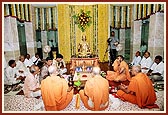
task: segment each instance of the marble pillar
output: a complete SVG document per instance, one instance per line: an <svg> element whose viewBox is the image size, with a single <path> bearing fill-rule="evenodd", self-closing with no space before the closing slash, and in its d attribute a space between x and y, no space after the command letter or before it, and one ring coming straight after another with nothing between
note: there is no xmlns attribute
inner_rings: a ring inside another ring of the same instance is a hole
<svg viewBox="0 0 168 115"><path fill-rule="evenodd" d="M41 31L41 36L42 44L42 48L46 46L47 44L47 31ZM47 54L43 52L43 59L47 59L45 58L48 57L48 54Z"/></svg>
<svg viewBox="0 0 168 115"><path fill-rule="evenodd" d="M121 29L119 30L120 32L119 31L120 35L118 36L120 36L119 41L120 43L123 47L123 49L117 53L119 54L117 55L123 55L124 57L125 51L125 44L126 46L125 41L125 29Z"/></svg>
<svg viewBox="0 0 168 115"><path fill-rule="evenodd" d="M33 32L33 26L31 22L25 22L25 27L26 41L27 49L27 53L29 53L31 57L35 55L35 49L36 43L34 39Z"/></svg>
<svg viewBox="0 0 168 115"><path fill-rule="evenodd" d="M131 28L132 32L132 36L131 41L132 42L130 52L131 56L130 54L130 62L132 60L135 55L135 52L140 50L141 40L141 34L142 20L136 20L138 21L133 21L132 30Z"/></svg>
<svg viewBox="0 0 168 115"><path fill-rule="evenodd" d="M3 30L4 34L3 32L4 35L2 43L4 44L3 51L7 52L4 54L6 55L4 55L7 62L11 59L18 60L20 55L19 44L18 32L17 27L17 23L16 18L10 17L4 17L4 28L3 26L4 32Z"/></svg>
<svg viewBox="0 0 168 115"><path fill-rule="evenodd" d="M164 57L164 47L166 43L166 38L163 37L165 37L164 34L164 25L165 27L164 18L164 13L156 12L158 13L154 13L156 14L150 16L149 31L148 47L148 50L151 54L151 58L154 59L156 55L162 55L160 56Z"/></svg>

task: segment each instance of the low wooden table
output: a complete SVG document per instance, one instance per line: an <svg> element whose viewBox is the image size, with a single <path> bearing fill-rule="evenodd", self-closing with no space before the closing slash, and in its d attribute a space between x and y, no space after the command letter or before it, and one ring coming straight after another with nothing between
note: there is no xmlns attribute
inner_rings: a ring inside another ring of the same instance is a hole
<svg viewBox="0 0 168 115"><path fill-rule="evenodd" d="M85 72L87 67L99 66L99 58L97 57L93 58L71 58L70 65L70 73L74 74L76 70L77 67L82 67L82 72Z"/></svg>

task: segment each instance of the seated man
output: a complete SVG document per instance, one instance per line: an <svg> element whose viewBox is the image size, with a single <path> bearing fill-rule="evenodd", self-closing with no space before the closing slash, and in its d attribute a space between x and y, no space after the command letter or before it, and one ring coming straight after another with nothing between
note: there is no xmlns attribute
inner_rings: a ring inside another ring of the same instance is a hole
<svg viewBox="0 0 168 115"><path fill-rule="evenodd" d="M14 60L10 60L8 63L9 66L5 69L4 76L4 84L7 86L11 86L11 88L16 85L18 85L21 81L22 80L25 78L21 76L17 76L16 61Z"/></svg>
<svg viewBox="0 0 168 115"><path fill-rule="evenodd" d="M48 69L50 76L43 80L42 79L41 86L42 97L45 107L46 111L58 111L63 109L66 108L71 101L73 97L73 88L71 85L69 88L68 83L64 78L60 78L58 75L58 72L55 66L50 66Z"/></svg>
<svg viewBox="0 0 168 115"><path fill-rule="evenodd" d="M93 67L92 73L93 71L93 77L87 80L85 85L84 90L80 90L79 92L82 102L83 102L85 107L91 110L95 110L93 111L99 110L103 110L107 108L109 104L109 84L107 80L100 75L100 68L98 67Z"/></svg>
<svg viewBox="0 0 168 115"><path fill-rule="evenodd" d="M120 99L124 101L127 101L131 103L136 104L141 108L145 108L146 107L148 108L159 107L155 104L154 104L156 100L156 95L151 81L146 74L140 72L141 70L140 66L133 66L132 69L132 75L134 75L130 81L129 85L127 86L122 84L118 86L118 89L117 94Z"/></svg>
<svg viewBox="0 0 168 115"><path fill-rule="evenodd" d="M16 63L17 75L19 76L26 77L28 75L29 71L24 63L25 59L25 57L26 56L22 55L18 57L20 58L19 59Z"/></svg>
<svg viewBox="0 0 168 115"><path fill-rule="evenodd" d="M25 57L24 63L25 65L28 69L29 71L29 69L33 64L32 60L30 58L30 54L26 54L26 59Z"/></svg>
<svg viewBox="0 0 168 115"><path fill-rule="evenodd" d="M33 63L33 64L37 65L40 60L41 62L41 60L38 53L35 53L35 57L34 55L31 59Z"/></svg>
<svg viewBox="0 0 168 115"><path fill-rule="evenodd" d="M41 71L39 76L40 84L41 82L41 81L47 77L48 76L49 76L48 68L52 65L53 61L53 58L49 57L47 57L46 60L45 64L42 66Z"/></svg>
<svg viewBox="0 0 168 115"><path fill-rule="evenodd" d="M124 61L124 57L122 55L118 55L116 60L114 61L113 66L114 71L107 71L106 79L110 81L117 81L115 82L130 80L131 79L130 76L128 64Z"/></svg>
<svg viewBox="0 0 168 115"><path fill-rule="evenodd" d="M164 63L162 62L162 58L159 54L158 56L156 56L153 64L147 74L152 80L153 81L162 80L164 75Z"/></svg>
<svg viewBox="0 0 168 115"><path fill-rule="evenodd" d="M86 37L84 34L82 37L82 41L83 42L79 43L78 48L78 53L79 57L87 57L91 55L91 53L89 45L86 41Z"/></svg>
<svg viewBox="0 0 168 115"><path fill-rule="evenodd" d="M132 62L131 61L131 65L140 65L141 60L140 51L137 51L135 54L135 55Z"/></svg>
<svg viewBox="0 0 168 115"><path fill-rule="evenodd" d="M63 55L59 54L57 54L56 57L57 58L53 60L53 64L52 65L56 66L56 68L59 72L60 75L65 74L67 71L66 65L63 59Z"/></svg>
<svg viewBox="0 0 168 115"><path fill-rule="evenodd" d="M28 76L26 76L23 88L23 90L25 97L29 97L28 98L32 97L36 97L41 96L41 92L39 82L39 76L38 75L40 71L39 67L35 65L32 65L30 68L30 72Z"/></svg>
<svg viewBox="0 0 168 115"><path fill-rule="evenodd" d="M141 67L141 71L144 73L146 73L150 70L149 69L151 66L153 62L150 56L150 52L145 52L143 57L140 63Z"/></svg>

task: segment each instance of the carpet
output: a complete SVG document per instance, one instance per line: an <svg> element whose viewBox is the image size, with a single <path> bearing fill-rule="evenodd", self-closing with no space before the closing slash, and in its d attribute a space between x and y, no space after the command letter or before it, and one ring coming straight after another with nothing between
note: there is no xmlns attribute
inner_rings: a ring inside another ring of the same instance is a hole
<svg viewBox="0 0 168 115"><path fill-rule="evenodd" d="M43 103L42 98L37 99L35 98L27 98L23 96L25 95L5 95L4 98L4 107L3 105L4 112L8 112L15 111L19 112L36 111L36 112L43 111L43 112L45 111ZM156 103L159 107L160 108L148 109L142 109L137 106L137 105L129 103L130 102L123 102L123 101L119 99L114 97L114 96L110 94L109 97L109 103L110 101L108 108L105 109L104 112L117 112L130 111L134 112L135 111L164 111L164 93L163 91L161 92L156 92L157 99ZM75 106L76 99L76 95L75 94L70 104L64 109L60 112L70 112L77 111L75 112L86 111L91 111L84 107L84 106L81 100L80 101L80 105L79 109L76 109Z"/></svg>

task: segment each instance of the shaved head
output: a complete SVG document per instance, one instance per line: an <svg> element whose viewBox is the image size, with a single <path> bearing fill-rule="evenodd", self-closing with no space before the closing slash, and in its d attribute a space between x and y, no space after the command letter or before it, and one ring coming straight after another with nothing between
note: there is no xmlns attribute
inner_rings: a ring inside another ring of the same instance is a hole
<svg viewBox="0 0 168 115"><path fill-rule="evenodd" d="M137 66L132 66L132 75L136 75L137 73L141 72L141 68L138 64Z"/></svg>
<svg viewBox="0 0 168 115"><path fill-rule="evenodd" d="M57 70L58 69L54 66L51 66L48 68L49 74L54 74L58 73Z"/></svg>
<svg viewBox="0 0 168 115"><path fill-rule="evenodd" d="M100 74L100 70L101 72L100 67L93 67L92 73L95 75L96 75Z"/></svg>

